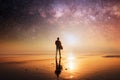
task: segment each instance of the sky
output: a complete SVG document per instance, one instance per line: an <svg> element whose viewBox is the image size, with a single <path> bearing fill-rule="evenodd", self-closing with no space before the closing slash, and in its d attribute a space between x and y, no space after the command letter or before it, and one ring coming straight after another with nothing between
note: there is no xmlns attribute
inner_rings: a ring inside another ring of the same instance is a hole
<svg viewBox="0 0 120 80"><path fill-rule="evenodd" d="M120 51L120 0L0 0L0 52L9 51L54 51L55 49L55 41L57 37L60 37L64 50L65 51Z"/></svg>

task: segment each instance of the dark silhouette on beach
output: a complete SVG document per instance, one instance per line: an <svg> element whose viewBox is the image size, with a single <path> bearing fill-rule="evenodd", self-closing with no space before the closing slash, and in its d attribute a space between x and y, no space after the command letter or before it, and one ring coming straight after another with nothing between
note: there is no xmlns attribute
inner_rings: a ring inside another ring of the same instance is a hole
<svg viewBox="0 0 120 80"><path fill-rule="evenodd" d="M55 42L56 48L56 58L59 51L59 56L61 59L61 50L63 49L60 39L59 38L59 36Z"/></svg>
<svg viewBox="0 0 120 80"><path fill-rule="evenodd" d="M58 79L59 77L60 73L61 75L62 67L61 63L61 59L60 57L57 61L57 57L55 60L56 62L56 66L55 73ZM59 60L59 61L58 62L58 60Z"/></svg>

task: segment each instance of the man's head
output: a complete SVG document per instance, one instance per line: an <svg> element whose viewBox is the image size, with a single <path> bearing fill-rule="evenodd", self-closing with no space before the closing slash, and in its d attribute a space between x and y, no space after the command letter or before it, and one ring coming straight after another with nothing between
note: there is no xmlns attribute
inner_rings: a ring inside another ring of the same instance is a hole
<svg viewBox="0 0 120 80"><path fill-rule="evenodd" d="M57 37L57 40L59 40L59 37Z"/></svg>

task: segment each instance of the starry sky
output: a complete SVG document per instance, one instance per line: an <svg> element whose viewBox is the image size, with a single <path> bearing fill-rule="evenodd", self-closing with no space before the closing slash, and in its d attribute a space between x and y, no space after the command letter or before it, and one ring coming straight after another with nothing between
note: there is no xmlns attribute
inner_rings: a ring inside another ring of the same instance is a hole
<svg viewBox="0 0 120 80"><path fill-rule="evenodd" d="M84 51L90 50L103 51L120 51L120 0L0 0L0 47L0 51L7 51L11 50L28 51L54 51L55 47L54 42L58 36L59 36L66 51L68 50L79 51L79 50Z"/></svg>

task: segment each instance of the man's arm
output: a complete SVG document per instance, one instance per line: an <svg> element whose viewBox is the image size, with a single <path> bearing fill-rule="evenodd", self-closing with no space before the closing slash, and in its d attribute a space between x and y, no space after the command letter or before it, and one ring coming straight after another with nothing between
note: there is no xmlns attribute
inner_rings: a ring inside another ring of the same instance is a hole
<svg viewBox="0 0 120 80"><path fill-rule="evenodd" d="M56 44L57 40L56 42L55 40L55 46Z"/></svg>

